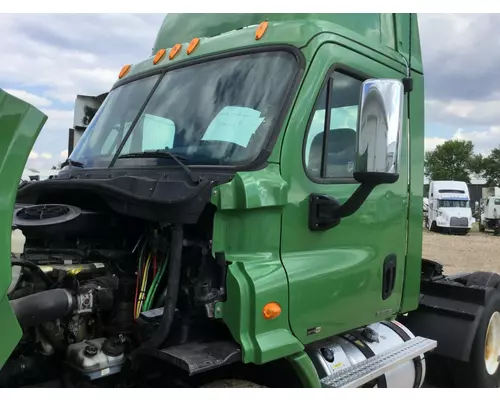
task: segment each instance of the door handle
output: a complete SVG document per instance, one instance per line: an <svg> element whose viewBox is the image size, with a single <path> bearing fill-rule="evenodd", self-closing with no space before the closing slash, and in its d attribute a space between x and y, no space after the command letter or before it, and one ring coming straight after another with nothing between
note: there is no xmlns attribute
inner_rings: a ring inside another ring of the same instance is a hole
<svg viewBox="0 0 500 400"><path fill-rule="evenodd" d="M397 266L397 258L396 254L389 254L385 259L383 264L382 291L382 299L385 300L390 297L393 291L395 285Z"/></svg>

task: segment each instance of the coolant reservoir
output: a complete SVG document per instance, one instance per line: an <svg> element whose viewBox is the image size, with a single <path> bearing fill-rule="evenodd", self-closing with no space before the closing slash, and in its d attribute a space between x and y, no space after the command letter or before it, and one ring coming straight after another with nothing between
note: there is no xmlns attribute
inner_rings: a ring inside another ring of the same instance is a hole
<svg viewBox="0 0 500 400"><path fill-rule="evenodd" d="M24 246L26 241L25 237L20 229L14 229L16 230L12 230L11 237L11 253L13 253L15 257L19 258L22 253L24 252Z"/></svg>
<svg viewBox="0 0 500 400"><path fill-rule="evenodd" d="M21 230L17 229L12 230L11 237L11 253L18 259L24 251L24 247L26 239ZM12 279L6 294L10 294L15 288L22 274L22 270L20 266L16 265L12 265Z"/></svg>

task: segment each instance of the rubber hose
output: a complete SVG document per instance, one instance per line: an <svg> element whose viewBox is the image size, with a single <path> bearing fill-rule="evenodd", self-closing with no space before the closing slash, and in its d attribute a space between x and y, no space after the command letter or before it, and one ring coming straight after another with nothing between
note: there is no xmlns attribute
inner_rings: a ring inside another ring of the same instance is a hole
<svg viewBox="0 0 500 400"><path fill-rule="evenodd" d="M172 235L170 259L170 265L168 271L168 280L167 285L164 291L165 295L165 303L162 317L157 328L150 339L142 345L144 347L153 348L157 348L163 344L169 335L171 329L175 314L180 283L180 278L183 243L183 230L181 226L174 226L172 229Z"/></svg>
<svg viewBox="0 0 500 400"><path fill-rule="evenodd" d="M14 258L11 258L11 263L12 265L16 265L30 269L33 272L38 275L43 282L47 285L47 288L50 288L54 283L41 269L38 265L31 262L27 260Z"/></svg>
<svg viewBox="0 0 500 400"><path fill-rule="evenodd" d="M55 289L37 293L18 299L9 302L23 330L37 325L63 317L71 312L75 303L70 293L64 289Z"/></svg>

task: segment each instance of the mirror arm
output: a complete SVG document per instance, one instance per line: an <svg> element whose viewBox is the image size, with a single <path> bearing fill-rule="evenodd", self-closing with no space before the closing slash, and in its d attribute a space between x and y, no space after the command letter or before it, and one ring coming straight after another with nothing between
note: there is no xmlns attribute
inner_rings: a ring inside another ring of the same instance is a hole
<svg viewBox="0 0 500 400"><path fill-rule="evenodd" d="M379 185L375 183L362 183L345 203L344 203L335 211L336 217L340 219L345 218L353 214L359 210L375 187Z"/></svg>

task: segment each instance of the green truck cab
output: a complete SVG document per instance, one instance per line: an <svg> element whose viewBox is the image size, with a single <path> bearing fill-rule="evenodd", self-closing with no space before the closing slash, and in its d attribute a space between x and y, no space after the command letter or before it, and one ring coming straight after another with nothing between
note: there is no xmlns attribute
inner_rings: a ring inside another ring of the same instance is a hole
<svg viewBox="0 0 500 400"><path fill-rule="evenodd" d="M26 239L22 255L10 258L13 271L0 269L0 317L8 322L8 337L0 343L0 386L38 385L51 380L94 385L146 384L229 387L277 386L334 387L421 387L426 377L438 384L496 387L500 381L500 276L481 272L452 277L443 276L440 264L422 259L422 215L424 127L424 81L417 18L411 14L167 14L148 59L122 68L119 77L56 178L14 188L16 176L7 176L0 183L12 199L3 208ZM44 116L35 114L27 131L4 127L9 105L20 101L1 93L7 104L0 109L0 126L7 131L5 156L21 172ZM3 222L1 255L7 266L8 226Z"/></svg>

